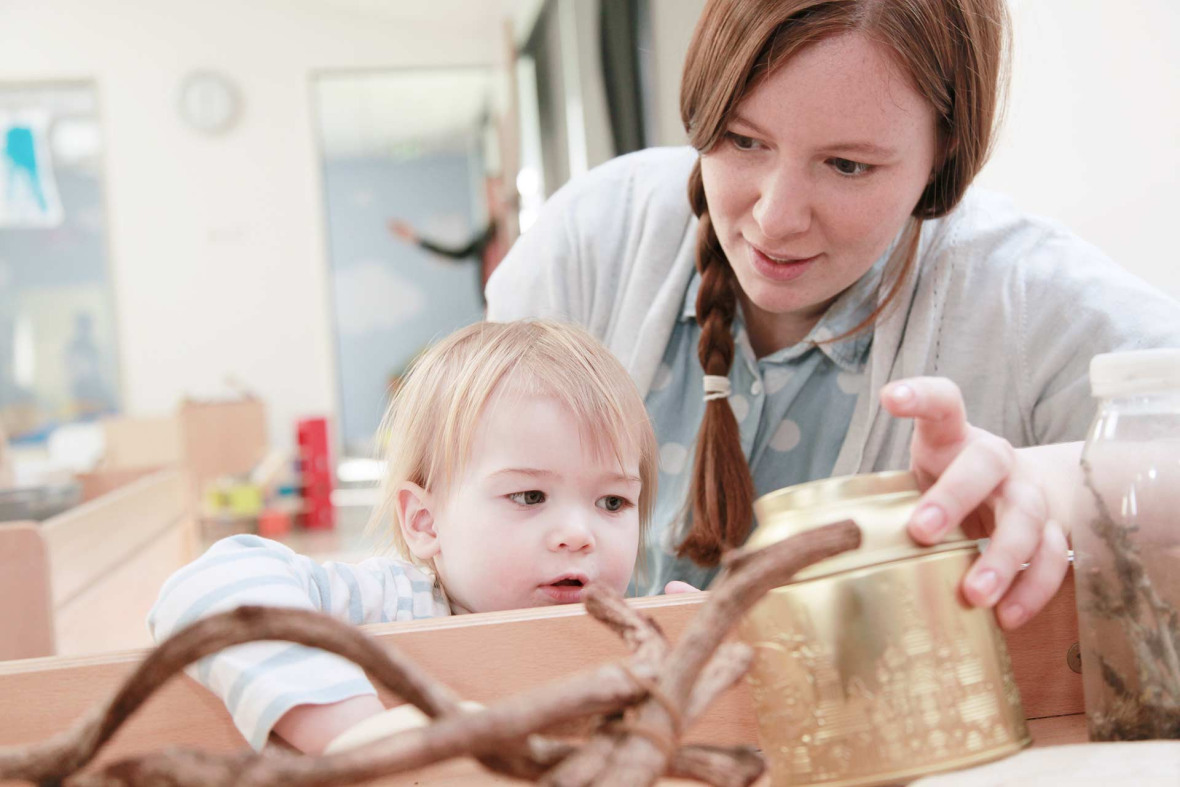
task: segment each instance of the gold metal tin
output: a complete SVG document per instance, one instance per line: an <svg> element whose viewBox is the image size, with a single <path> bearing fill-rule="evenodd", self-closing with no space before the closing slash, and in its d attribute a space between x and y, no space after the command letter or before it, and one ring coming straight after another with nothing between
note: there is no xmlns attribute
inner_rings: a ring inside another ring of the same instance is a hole
<svg viewBox="0 0 1180 787"><path fill-rule="evenodd" d="M758 718L759 733L774 785L820 785L845 787L902 783L930 773L967 767L1014 753L1031 743L1004 640L991 611L967 606L957 588L977 553L976 543L959 532L938 547L922 548L911 542L905 528L920 492L910 473L887 473L826 480L779 490L754 503L758 526L748 543L761 547L810 528L845 519L855 520L862 530L862 547L801 571L792 583L771 592L740 622L739 635L756 650L749 678Z"/></svg>

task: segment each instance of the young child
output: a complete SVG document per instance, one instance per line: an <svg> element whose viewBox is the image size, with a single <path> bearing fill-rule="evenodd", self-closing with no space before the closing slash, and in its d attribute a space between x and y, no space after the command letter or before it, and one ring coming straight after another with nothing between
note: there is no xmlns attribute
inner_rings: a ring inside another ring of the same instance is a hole
<svg viewBox="0 0 1180 787"><path fill-rule="evenodd" d="M381 519L393 520L389 531L400 557L374 557L357 564L317 563L279 544L251 535L224 539L165 583L147 622L157 642L199 618L246 604L313 609L359 624L578 602L588 583L603 583L622 593L627 588L654 500L658 457L656 441L641 398L621 364L599 343L580 328L547 321L473 324L424 352L398 389L385 420L389 442ZM317 753L338 734L384 709L360 668L331 654L287 643L259 642L228 649L194 664L189 673L224 700L240 732L258 749L273 730L297 748Z"/></svg>

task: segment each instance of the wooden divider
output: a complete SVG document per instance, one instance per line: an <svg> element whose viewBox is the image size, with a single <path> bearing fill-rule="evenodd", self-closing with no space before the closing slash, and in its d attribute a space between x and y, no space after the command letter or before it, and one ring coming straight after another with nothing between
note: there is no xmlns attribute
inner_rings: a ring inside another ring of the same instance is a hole
<svg viewBox="0 0 1180 787"><path fill-rule="evenodd" d="M0 559L23 574L21 580L6 571L0 582L30 589L0 600L0 658L18 658L41 655L76 655L151 645L144 619L162 583L169 575L196 556L197 540L189 475L178 469L164 469L139 479L41 523L0 524ZM49 587L49 606L37 602L37 588ZM44 629L52 633L50 638L34 633Z"/></svg>
<svg viewBox="0 0 1180 787"><path fill-rule="evenodd" d="M1007 635L1008 648L1027 717L1037 719L1084 713L1082 676L1070 666L1070 650L1078 645L1078 621L1076 609L1074 574L1071 568L1056 596L1038 615L1023 626Z"/></svg>
<svg viewBox="0 0 1180 787"><path fill-rule="evenodd" d="M33 523L18 523L9 525L0 525L0 660L29 658L54 653L55 643L48 557L47 551L37 525Z"/></svg>
<svg viewBox="0 0 1180 787"><path fill-rule="evenodd" d="M487 702L595 666L626 654L619 640L579 607L569 606L475 615L365 627L380 642L400 650L466 698ZM143 655L139 650L99 657L42 659L0 664L0 697L4 698L0 721L0 746L42 739L61 730L96 703L108 697ZM1046 610L1009 639L1014 668L1034 734L1054 743L1084 740L1080 678L1066 664L1066 653L1077 638L1071 579ZM171 745L223 752L245 746L220 702L186 675L172 681L126 724L100 757L106 761ZM687 740L717 744L750 743L757 739L748 690L742 683L726 693L688 733ZM701 606L705 593L634 600L633 604L652 617L674 641ZM470 763L441 766L431 771L446 783L490 783ZM418 775L405 783L435 783Z"/></svg>

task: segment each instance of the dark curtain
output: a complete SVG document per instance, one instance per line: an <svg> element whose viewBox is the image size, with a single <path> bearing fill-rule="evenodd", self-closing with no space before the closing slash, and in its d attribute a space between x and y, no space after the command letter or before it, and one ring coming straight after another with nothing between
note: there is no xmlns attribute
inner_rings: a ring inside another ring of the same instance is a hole
<svg viewBox="0 0 1180 787"><path fill-rule="evenodd" d="M615 152L619 155L641 149L646 146L646 133L644 121L642 79L640 58L642 23L647 10L645 0L600 0L600 46L604 80Z"/></svg>
<svg viewBox="0 0 1180 787"><path fill-rule="evenodd" d="M544 193L549 196L568 179L569 169L564 111L564 95L559 50L560 36L556 3L550 1L545 3L529 36L521 49L522 53L533 58L536 72L536 83L542 155Z"/></svg>

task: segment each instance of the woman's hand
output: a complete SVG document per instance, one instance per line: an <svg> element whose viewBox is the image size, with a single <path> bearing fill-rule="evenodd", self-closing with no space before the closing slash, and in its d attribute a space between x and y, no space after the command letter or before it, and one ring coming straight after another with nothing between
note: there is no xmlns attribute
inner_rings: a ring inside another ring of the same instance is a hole
<svg viewBox="0 0 1180 787"><path fill-rule="evenodd" d="M409 223L399 219L390 219L387 223L387 227L392 234L402 240L409 243L418 243L418 236L416 230Z"/></svg>
<svg viewBox="0 0 1180 787"><path fill-rule="evenodd" d="M674 580L667 583L663 592L667 595L679 594L696 592L700 592L700 589L685 582Z"/></svg>
<svg viewBox="0 0 1180 787"><path fill-rule="evenodd" d="M1007 629L1018 627L1041 609L1056 594L1068 567L1066 534L1052 513L1061 507L1050 502L1069 496L1068 490L1045 488L1051 476L1040 463L1015 450L1006 440L967 423L961 391L949 379L926 377L893 382L882 390L882 405L894 416L915 419L910 466L925 491L909 524L910 535L921 544L936 544L959 522L971 537L990 537L990 544L966 575L961 589L969 604L996 608L1000 625ZM1058 460L1077 453L1072 449L1049 458Z"/></svg>

